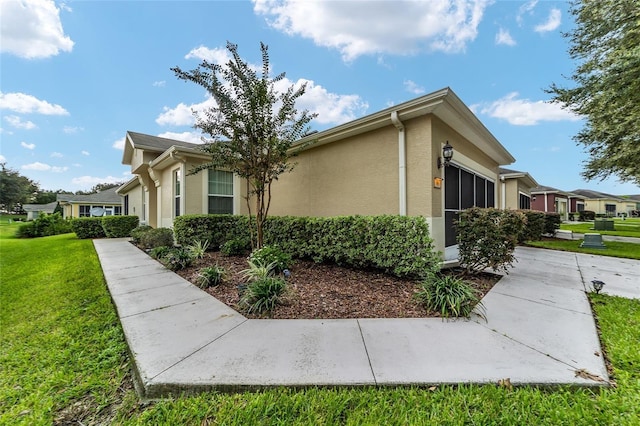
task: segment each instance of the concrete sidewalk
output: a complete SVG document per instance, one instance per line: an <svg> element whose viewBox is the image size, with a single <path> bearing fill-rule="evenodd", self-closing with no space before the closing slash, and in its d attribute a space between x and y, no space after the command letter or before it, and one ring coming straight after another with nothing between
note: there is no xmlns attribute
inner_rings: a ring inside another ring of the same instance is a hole
<svg viewBox="0 0 640 426"><path fill-rule="evenodd" d="M470 320L445 321L433 318L417 319L275 320L250 320L165 268L124 239L101 239L94 243L131 352L138 390L142 398L150 399L214 389L227 390L273 386L341 386L461 383L495 383L508 377L512 384L596 386L608 385L608 377L585 288L593 277L607 282L603 292L618 291L629 297L640 297L640 262L529 248L517 248L515 266L483 299L487 320L475 317Z"/></svg>

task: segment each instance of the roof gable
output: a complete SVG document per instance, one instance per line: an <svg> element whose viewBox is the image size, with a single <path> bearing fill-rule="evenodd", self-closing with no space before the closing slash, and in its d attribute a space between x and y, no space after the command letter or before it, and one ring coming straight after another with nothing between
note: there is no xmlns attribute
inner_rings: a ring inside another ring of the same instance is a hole
<svg viewBox="0 0 640 426"><path fill-rule="evenodd" d="M133 154L135 149L139 149L148 152L153 152L158 154L158 156L169 149L174 146L196 151L200 151L202 144L198 144L150 135L129 131L126 132L122 164L131 164Z"/></svg>
<svg viewBox="0 0 640 426"><path fill-rule="evenodd" d="M116 193L117 187L115 187L97 193L89 194L57 194L57 201L69 203L95 203L116 204L120 204L122 200L121 196Z"/></svg>

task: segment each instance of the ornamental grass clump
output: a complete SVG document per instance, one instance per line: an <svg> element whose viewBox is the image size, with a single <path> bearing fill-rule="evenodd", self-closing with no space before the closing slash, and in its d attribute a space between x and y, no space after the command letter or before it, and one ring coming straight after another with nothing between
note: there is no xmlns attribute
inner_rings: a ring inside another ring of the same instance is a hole
<svg viewBox="0 0 640 426"><path fill-rule="evenodd" d="M227 278L227 274L225 269L217 265L206 267L199 270L196 281L200 288L206 288L219 285L222 282Z"/></svg>
<svg viewBox="0 0 640 426"><path fill-rule="evenodd" d="M186 247L191 253L194 259L202 259L205 255L210 245L208 240L201 241L197 240L192 244Z"/></svg>
<svg viewBox="0 0 640 426"><path fill-rule="evenodd" d="M240 308L250 314L254 313L259 314L272 311L281 301L287 288L285 280L279 277L267 276L251 281L243 292L238 304Z"/></svg>
<svg viewBox="0 0 640 426"><path fill-rule="evenodd" d="M442 317L469 317L472 312L477 307L484 312L484 307L480 301L479 297L471 286L461 279L457 277L449 275L432 275L420 283L420 290L415 294L415 298L428 309L426 310L439 312ZM484 317L483 312L477 312L479 316Z"/></svg>

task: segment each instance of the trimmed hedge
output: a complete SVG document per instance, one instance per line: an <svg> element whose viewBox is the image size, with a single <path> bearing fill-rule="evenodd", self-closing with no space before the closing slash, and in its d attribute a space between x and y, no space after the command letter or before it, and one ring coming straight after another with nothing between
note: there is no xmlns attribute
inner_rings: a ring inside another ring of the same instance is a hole
<svg viewBox="0 0 640 426"><path fill-rule="evenodd" d="M63 219L61 213L46 214L42 213L34 220L20 225L16 232L16 238L31 238L57 235L72 232L71 223L67 220Z"/></svg>
<svg viewBox="0 0 640 426"><path fill-rule="evenodd" d="M138 226L139 220L138 216L127 215L125 216L108 216L102 217L102 226L107 238L120 238L129 237L132 230Z"/></svg>
<svg viewBox="0 0 640 426"><path fill-rule="evenodd" d="M522 233L519 236L518 240L521 244L526 241L532 241L541 240L542 236L545 232L546 218L546 213L540 211L530 210L522 210L521 212L526 216L526 223Z"/></svg>
<svg viewBox="0 0 640 426"><path fill-rule="evenodd" d="M433 249L433 242L429 234L428 224L423 217L386 216L354 216L321 218L276 216L267 218L264 230L264 241L266 245L276 245L285 252L297 258L310 258L317 262L333 262L338 264L361 268L375 268L402 277L421 277L439 267L440 259ZM208 240L213 247L218 247L227 241L239 238L248 238L249 234L247 216L219 215L185 215L174 219L174 231L178 244L189 245L198 240Z"/></svg>
<svg viewBox="0 0 640 426"><path fill-rule="evenodd" d="M71 220L72 229L76 234L78 238L83 239L103 238L107 236L102 226L102 217L84 217L82 218L78 218Z"/></svg>
<svg viewBox="0 0 640 426"><path fill-rule="evenodd" d="M556 213L546 213L545 218L545 225L544 232L547 234L554 235L556 230L560 228L562 221L560 214Z"/></svg>

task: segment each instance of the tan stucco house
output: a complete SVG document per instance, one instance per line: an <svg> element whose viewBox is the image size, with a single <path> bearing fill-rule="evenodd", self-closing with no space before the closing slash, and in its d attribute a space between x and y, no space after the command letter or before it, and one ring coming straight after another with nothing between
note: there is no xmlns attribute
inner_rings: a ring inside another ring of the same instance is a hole
<svg viewBox="0 0 640 426"><path fill-rule="evenodd" d="M57 194L57 200L63 211L63 218L73 218L102 216L119 215L123 215L123 202L122 197L115 191L119 188L112 188L97 193L89 194Z"/></svg>
<svg viewBox="0 0 640 426"><path fill-rule="evenodd" d="M579 189L572 191L572 192L581 196L584 198L585 206L585 210L594 211L598 215L604 215L610 217L614 217L623 214L630 216L632 211L637 209L636 201L630 198L623 198L623 197L591 190L583 189Z"/></svg>
<svg viewBox="0 0 640 426"><path fill-rule="evenodd" d="M270 215L318 216L395 214L426 217L437 249L443 251L456 243L453 223L460 211L472 206L499 207L503 189L499 167L513 163L515 159L449 87L329 129L308 135L299 144L311 143L295 158L296 168L292 173L282 175L273 185ZM143 222L155 227L170 227L175 217L184 214L230 213L243 214L247 212L243 196L245 185L239 178L221 170L207 170L191 176L188 171L208 158L197 145L127 131L122 163L131 166L131 173L136 176L116 190L124 199L124 214L138 215ZM453 149L453 156L448 165L443 164L443 149L448 143ZM522 176L522 189L525 194L530 177Z"/></svg>
<svg viewBox="0 0 640 426"><path fill-rule="evenodd" d="M499 168L500 184L500 200L499 207L502 209L512 209L516 210L531 209L531 190L539 185L529 173L525 172L502 168Z"/></svg>

